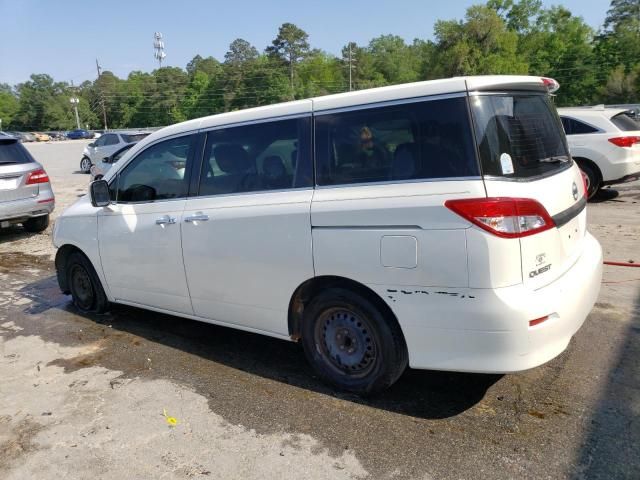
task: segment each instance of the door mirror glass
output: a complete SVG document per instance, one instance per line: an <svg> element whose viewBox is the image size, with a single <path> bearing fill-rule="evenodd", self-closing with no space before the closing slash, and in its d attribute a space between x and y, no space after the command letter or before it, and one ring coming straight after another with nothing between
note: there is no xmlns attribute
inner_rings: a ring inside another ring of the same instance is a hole
<svg viewBox="0 0 640 480"><path fill-rule="evenodd" d="M109 205L111 202L110 197L109 186L107 181L101 179L95 181L90 184L90 194L91 202L94 207L103 207Z"/></svg>

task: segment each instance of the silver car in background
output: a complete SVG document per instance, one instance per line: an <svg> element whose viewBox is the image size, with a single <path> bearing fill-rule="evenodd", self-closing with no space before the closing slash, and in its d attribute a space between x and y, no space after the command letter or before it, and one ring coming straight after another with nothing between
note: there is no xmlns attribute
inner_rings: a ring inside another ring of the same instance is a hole
<svg viewBox="0 0 640 480"><path fill-rule="evenodd" d="M138 142L127 144L121 148L111 155L100 160L93 164L90 169L91 181L102 179L104 175L111 167L116 162Z"/></svg>
<svg viewBox="0 0 640 480"><path fill-rule="evenodd" d="M40 232L46 229L49 223L49 215L54 210L55 200L48 175L42 167L15 137L0 133L0 229L16 224L21 223L28 232Z"/></svg>
<svg viewBox="0 0 640 480"><path fill-rule="evenodd" d="M90 173L91 166L97 164L107 157L112 155L126 145L136 143L150 134L150 132L140 131L114 132L110 131L104 133L93 142L87 145L83 151L82 158L80 162L80 170L84 173Z"/></svg>

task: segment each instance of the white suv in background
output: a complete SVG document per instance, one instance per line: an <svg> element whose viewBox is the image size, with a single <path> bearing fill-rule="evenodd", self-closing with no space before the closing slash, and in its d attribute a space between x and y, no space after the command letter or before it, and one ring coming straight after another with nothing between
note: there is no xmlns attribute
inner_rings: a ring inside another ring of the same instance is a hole
<svg viewBox="0 0 640 480"><path fill-rule="evenodd" d="M570 157L562 126L548 94L557 82L523 75L454 78L371 89L225 113L165 127L135 145L81 198L57 219L53 236L59 285L80 311L106 311L111 301L303 343L307 358L322 378L340 388L361 394L382 390L399 378L408 363L412 368L477 372L512 372L536 367L560 354L583 323L598 297L602 267L602 248L586 228L586 194L580 171Z"/></svg>
<svg viewBox="0 0 640 480"><path fill-rule="evenodd" d="M585 174L590 198L603 186L617 184L640 178L640 124L625 113L626 109L598 106L592 107L562 108L558 109L566 134L572 157L578 164Z"/></svg>
<svg viewBox="0 0 640 480"><path fill-rule="evenodd" d="M150 134L150 132L137 132L130 131L126 132L105 132L92 143L88 144L84 149L80 163L80 170L84 173L90 173L91 166L98 164L104 159L109 157L126 145L138 142Z"/></svg>

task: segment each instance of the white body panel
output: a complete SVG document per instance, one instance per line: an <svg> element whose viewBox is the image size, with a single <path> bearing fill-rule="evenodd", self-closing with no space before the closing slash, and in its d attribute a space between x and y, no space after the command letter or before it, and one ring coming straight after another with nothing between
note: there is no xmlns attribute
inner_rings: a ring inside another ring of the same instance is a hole
<svg viewBox="0 0 640 480"><path fill-rule="evenodd" d="M98 239L103 270L110 290L115 301L126 301L161 308L172 312L189 314L193 313L188 292L181 252L181 223L185 200L178 200L145 204L114 205L101 209L98 213ZM176 221L172 224L157 224L156 221L168 216Z"/></svg>
<svg viewBox="0 0 640 480"><path fill-rule="evenodd" d="M208 220L184 223L182 227L184 260L194 312L197 316L283 335L288 334L287 317L290 299L296 288L314 275L309 214L313 189L206 197L187 200L184 218L195 214L208 216Z"/></svg>
<svg viewBox="0 0 640 480"><path fill-rule="evenodd" d="M486 372L509 372L534 367L561 353L596 301L600 283L602 257L599 243L586 232L585 211L574 216L564 226L519 239L503 239L473 225L444 206L446 200L494 196L535 198L553 215L568 211L576 202L571 186L576 182L582 195L582 181L575 165L553 175L524 182L467 178L428 181L404 181L197 197L153 203L93 208L85 197L61 215L54 232L55 246L73 245L85 252L96 269L110 300L283 338L288 337L288 311L293 292L304 282L320 276L343 277L369 287L387 304L399 322L407 344L410 365L417 368ZM458 78L376 89L217 115L167 127L138 142L104 177L110 181L135 155L157 140L183 133L195 133L224 126L357 106L365 104L463 92L516 87L542 89L539 77L507 77ZM531 279L527 274L542 252L553 268ZM155 220L166 215L177 219L175 224L157 225ZM548 315L550 320L532 328L527 322ZM186 221L197 214L202 220Z"/></svg>

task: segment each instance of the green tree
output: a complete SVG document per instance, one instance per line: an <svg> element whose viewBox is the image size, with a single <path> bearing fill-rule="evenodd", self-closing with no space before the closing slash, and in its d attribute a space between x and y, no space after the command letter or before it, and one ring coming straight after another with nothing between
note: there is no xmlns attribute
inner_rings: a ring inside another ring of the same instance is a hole
<svg viewBox="0 0 640 480"><path fill-rule="evenodd" d="M530 33L521 37L519 50L530 65L530 74L553 77L560 82L561 88L558 92L558 105L580 105L590 103L597 88L598 79L592 45L593 37L593 30L579 17L573 16L570 11L563 7L554 7L541 11Z"/></svg>
<svg viewBox="0 0 640 480"><path fill-rule="evenodd" d="M294 83L294 69L296 64L308 56L310 51L310 47L308 41L308 34L303 30L291 23L285 23L280 26L278 34L272 42L271 46L267 47L266 52L273 57L279 59L289 67L290 84L293 89Z"/></svg>
<svg viewBox="0 0 640 480"><path fill-rule="evenodd" d="M464 21L437 21L434 28L436 41L435 67L432 71L431 78L438 77L449 77L459 75L498 74L514 74L527 73L528 65L517 53L518 37L516 32L508 29L504 21L492 8L477 5L468 8Z"/></svg>
<svg viewBox="0 0 640 480"><path fill-rule="evenodd" d="M6 130L11 127L12 120L19 108L19 102L11 87L7 84L0 84L0 118L2 121L0 130L4 129Z"/></svg>

